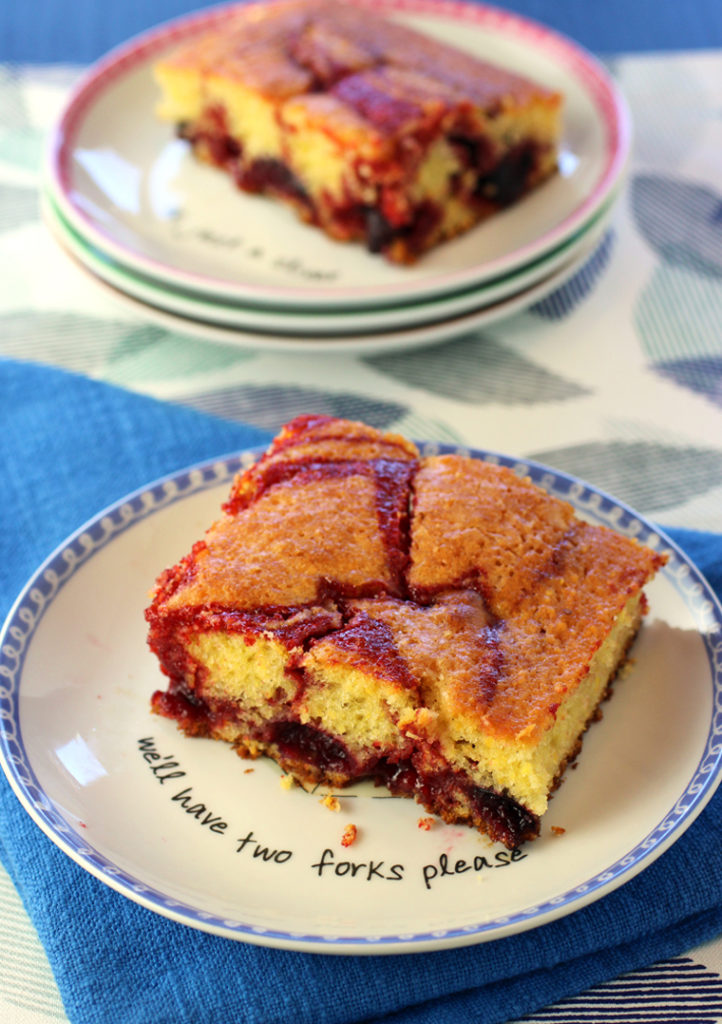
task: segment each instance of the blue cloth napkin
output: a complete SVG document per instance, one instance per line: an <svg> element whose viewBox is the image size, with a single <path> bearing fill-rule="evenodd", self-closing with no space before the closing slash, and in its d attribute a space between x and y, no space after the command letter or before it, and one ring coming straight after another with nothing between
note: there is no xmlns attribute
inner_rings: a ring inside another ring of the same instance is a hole
<svg viewBox="0 0 722 1024"><path fill-rule="evenodd" d="M0 785L0 855L46 948L71 1024L353 1024L459 1024L460 1020L484 1024L511 1020L625 971L677 954L722 932L722 878L718 856L722 846L722 793L712 800L700 817L667 853L615 893L560 920L519 935L462 949L401 956L344 957L266 949L205 934L158 916L113 892L65 856L36 828L4 781ZM8 361L0 363L0 476L3 493L0 536L0 613L4 614L32 571L64 537L108 504L144 483L196 461L267 441L268 435L251 427L218 420L53 369ZM675 530L674 537L722 593L722 536Z"/></svg>

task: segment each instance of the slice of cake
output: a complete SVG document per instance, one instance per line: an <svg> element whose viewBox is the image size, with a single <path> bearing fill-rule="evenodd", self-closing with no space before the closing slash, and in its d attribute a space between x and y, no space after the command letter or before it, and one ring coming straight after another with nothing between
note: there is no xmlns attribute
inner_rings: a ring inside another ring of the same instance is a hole
<svg viewBox="0 0 722 1024"><path fill-rule="evenodd" d="M242 756L268 755L308 790L318 785L339 788L366 777L418 802L448 822L466 823L512 848L539 833L539 819L621 665L646 611L643 589L665 557L609 529L577 519L573 508L509 469L462 455L421 457L413 443L357 423L321 416L300 418L285 426L260 461L236 478L221 516L182 561L160 575L148 616L150 645L171 682L152 696L152 710L176 720L185 733L230 741Z"/></svg>
<svg viewBox="0 0 722 1024"><path fill-rule="evenodd" d="M198 158L227 170L241 189L271 195L290 204L301 218L339 240L358 240L396 262L410 262L440 242L465 231L485 217L519 199L556 170L562 103L559 94L480 60L352 3L281 1L230 9L227 20L158 61L154 71L162 93L157 114L176 125L179 134L190 141Z"/></svg>

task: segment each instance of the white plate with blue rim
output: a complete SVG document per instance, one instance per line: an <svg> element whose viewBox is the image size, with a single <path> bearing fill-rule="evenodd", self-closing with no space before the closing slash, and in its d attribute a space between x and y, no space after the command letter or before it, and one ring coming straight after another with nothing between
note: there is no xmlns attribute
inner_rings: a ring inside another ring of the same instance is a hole
<svg viewBox="0 0 722 1024"><path fill-rule="evenodd" d="M64 217L87 242L127 268L176 289L266 309L385 309L488 284L549 254L585 227L608 201L624 174L630 149L630 117L624 98L603 65L577 44L542 25L500 8L455 0L360 0L371 12L386 15L563 93L565 106L559 173L522 201L430 253L413 267L393 266L357 245L339 245L298 221L282 204L239 193L227 176L192 159L188 147L154 116L158 95L151 71L158 56L205 29L222 27L230 9L225 4L161 25L120 47L88 71L68 101L50 141L46 171L47 186Z"/></svg>
<svg viewBox="0 0 722 1024"><path fill-rule="evenodd" d="M674 544L634 511L582 481L524 460L474 450L471 455L510 466L574 505L579 514L669 553L669 562L648 588L650 611L636 642L630 667L618 682L601 722L589 729L578 764L552 799L539 839L511 852L472 831L435 822L429 830L418 827L424 813L415 803L363 785L338 793L337 812L320 802L322 794L283 788L280 770L269 760L241 761L226 744L184 737L170 721L149 714L150 694L163 685L157 663L146 646L145 608L155 573L184 554L217 514L235 472L258 454L252 452L193 467L128 496L74 533L35 573L11 610L1 637L0 755L6 776L32 820L73 860L119 893L167 918L231 939L310 952L394 954L473 944L528 930L570 913L623 885L677 841L709 801L720 780L722 753L722 608L705 580ZM345 847L341 839L351 823L358 829L355 843ZM421 445L424 452L452 450L445 446Z"/></svg>

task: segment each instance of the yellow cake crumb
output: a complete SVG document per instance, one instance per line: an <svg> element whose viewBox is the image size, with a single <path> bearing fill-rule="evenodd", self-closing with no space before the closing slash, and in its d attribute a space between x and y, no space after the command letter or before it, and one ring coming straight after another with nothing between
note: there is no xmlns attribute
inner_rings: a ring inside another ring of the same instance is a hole
<svg viewBox="0 0 722 1024"><path fill-rule="evenodd" d="M358 834L358 830L355 824L350 823L346 827L342 835L341 844L344 847L350 847L356 841Z"/></svg>

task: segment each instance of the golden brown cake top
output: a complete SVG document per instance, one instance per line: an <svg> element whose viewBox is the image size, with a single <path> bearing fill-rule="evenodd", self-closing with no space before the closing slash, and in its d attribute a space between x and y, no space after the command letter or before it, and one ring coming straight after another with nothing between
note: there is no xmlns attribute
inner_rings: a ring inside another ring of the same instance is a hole
<svg viewBox="0 0 722 1024"><path fill-rule="evenodd" d="M577 519L572 506L504 467L456 454L420 458L414 445L400 437L332 417L299 417L283 429L263 457L236 479L225 513L186 559L160 581L154 611L192 614L221 609L248 615L274 613L336 601L346 618L343 627L315 642L314 651L333 663L362 669L387 684L420 689L425 705L446 717L461 716L472 729L534 741L554 717L560 704L581 682L621 612L664 562L664 556L607 528Z"/></svg>
<svg viewBox="0 0 722 1024"><path fill-rule="evenodd" d="M556 549L547 569L538 574L533 588L528 591L503 626L504 658L503 675L496 693L493 717L497 727L516 735L526 730L530 737L553 716L567 694L572 693L588 672L593 659L630 599L637 594L664 563L663 556L604 527L578 521ZM460 708L464 708L464 695L458 694ZM465 710L473 715L473 704L467 704Z"/></svg>
<svg viewBox="0 0 722 1024"><path fill-rule="evenodd" d="M276 484L246 508L217 522L207 535L204 547L196 553L191 579L168 602L169 609L179 605L215 605L246 611L271 607L294 606L322 601L327 590L339 592L370 592L381 589L394 589L394 576L377 522L375 481L371 475L353 474L336 477L300 476Z"/></svg>
<svg viewBox="0 0 722 1024"><path fill-rule="evenodd" d="M421 704L444 719L464 721L466 739L472 741L480 733L534 745L553 722L564 699L578 687L630 598L637 593L664 561L660 556L603 528L579 522L570 531L552 569L537 574L508 618L495 617L480 592L462 587L438 593L426 606L389 597L351 601L348 607L386 628L388 654L381 670L376 644L348 646L343 630L322 640L326 661L354 667L408 688L407 678L414 680L422 695ZM362 633L362 623L351 619L356 634Z"/></svg>
<svg viewBox="0 0 722 1024"><path fill-rule="evenodd" d="M167 610L207 606L244 611L309 605L333 596L400 592L401 574L405 564L404 540L410 479L417 462L417 448L398 435L382 433L363 424L321 416L305 416L286 425L260 460L237 477L225 507L226 516L216 522L170 581L164 581L161 599Z"/></svg>
<svg viewBox="0 0 722 1024"><path fill-rule="evenodd" d="M445 455L424 460L414 484L414 507L408 580L411 592L421 595L446 587L471 582L481 590L495 616L506 616L546 565L574 520L574 510L570 505L552 496L508 468L456 455Z"/></svg>
<svg viewBox="0 0 722 1024"><path fill-rule="evenodd" d="M284 425L260 460L235 479L226 508L230 512L238 510L257 497L265 488L283 478L287 478L302 468L307 470L312 466L340 464L370 464L375 461L415 463L419 455L417 447L400 435L382 432L359 422L340 419L324 415L298 417Z"/></svg>
<svg viewBox="0 0 722 1024"><path fill-rule="evenodd" d="M229 14L227 22L188 42L162 61L163 65L236 80L269 99L280 102L296 97L330 94L337 99L356 129L360 119L371 130L386 138L412 130L449 109L472 106L494 118L501 111L524 106L535 100L558 106L559 95L532 82L414 30L373 10L351 3L293 0L286 2L255 3ZM337 109L335 121L343 120Z"/></svg>
<svg viewBox="0 0 722 1024"><path fill-rule="evenodd" d="M576 582L590 589L615 587L629 593L629 582L638 587L661 564L657 553L606 528L593 527L578 520L573 507L506 467L454 454L424 458L414 479L414 505L410 533L410 563L407 576L410 591L422 599L450 587L471 584L483 594L491 613L502 619L519 612L520 607L542 595L550 598L554 588ZM580 561L583 554L596 571L586 579Z"/></svg>
<svg viewBox="0 0 722 1024"><path fill-rule="evenodd" d="M352 600L347 607L352 613L350 628L356 638L363 638L365 619L386 626L386 648L395 653L395 660L388 656L384 663L378 655L378 643L366 647L359 641L354 645L349 644L344 630L314 644L314 651L325 646L326 659L378 674L388 683L418 687L426 706L433 707L436 702L436 693L454 679L473 688L480 711L492 703L497 682L495 648L497 643L494 629L482 598L473 590L460 590L438 597L434 604L426 606L388 597Z"/></svg>

